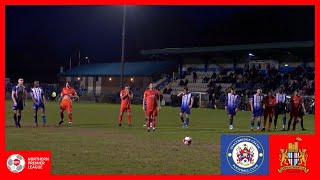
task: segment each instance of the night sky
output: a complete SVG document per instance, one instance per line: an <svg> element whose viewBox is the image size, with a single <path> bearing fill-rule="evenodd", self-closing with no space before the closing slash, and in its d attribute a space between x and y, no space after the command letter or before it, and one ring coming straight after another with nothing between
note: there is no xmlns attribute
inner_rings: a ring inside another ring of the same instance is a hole
<svg viewBox="0 0 320 180"><path fill-rule="evenodd" d="M141 60L147 58L140 55L140 50L147 49L174 47L191 47L271 42L292 41L314 40L314 6L308 6L188 6L127 6L126 37L126 52L125 57L126 61ZM88 56L91 63L100 62L120 61L121 53L121 40L123 7L119 6L6 6L6 77L14 79L20 76L29 81L37 79L43 82L55 82L60 65L66 69L69 68L69 57L73 58L73 66L77 65L78 52L80 48L82 58Z"/></svg>

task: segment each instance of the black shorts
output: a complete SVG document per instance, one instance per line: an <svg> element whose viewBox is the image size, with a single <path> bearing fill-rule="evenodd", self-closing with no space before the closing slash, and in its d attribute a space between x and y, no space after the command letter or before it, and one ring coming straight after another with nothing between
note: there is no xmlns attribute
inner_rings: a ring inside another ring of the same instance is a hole
<svg viewBox="0 0 320 180"><path fill-rule="evenodd" d="M23 110L24 106L23 103L24 102L18 101L16 106L15 107L13 103L13 110Z"/></svg>
<svg viewBox="0 0 320 180"><path fill-rule="evenodd" d="M284 114L286 113L286 107L285 109L286 105L284 104L277 104L275 108L275 115Z"/></svg>

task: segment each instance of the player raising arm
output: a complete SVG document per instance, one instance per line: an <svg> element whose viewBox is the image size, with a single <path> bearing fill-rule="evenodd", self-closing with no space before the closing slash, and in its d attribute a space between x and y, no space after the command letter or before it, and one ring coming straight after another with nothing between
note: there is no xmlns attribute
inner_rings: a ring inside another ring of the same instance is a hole
<svg viewBox="0 0 320 180"><path fill-rule="evenodd" d="M34 115L34 120L36 128L38 126L37 117L38 109L41 109L42 113L43 126L45 127L46 125L46 123L45 108L44 103L46 102L44 93L41 87L39 87L39 81L34 81L34 86L31 90L30 94L33 101Z"/></svg>
<svg viewBox="0 0 320 180"><path fill-rule="evenodd" d="M156 122L157 113L160 111L160 96L158 90L154 89L154 83L152 82L150 82L149 87L149 89L144 92L143 105L143 110L147 111L146 112L146 116L148 117L147 122L147 129L149 133L150 131L150 120L152 117L152 127L154 132L155 132ZM146 104L146 109L145 107ZM145 102L147 103L144 103Z"/></svg>
<svg viewBox="0 0 320 180"><path fill-rule="evenodd" d="M129 85L125 85L125 89L120 92L121 103L119 119L119 124L117 125L121 126L122 124L122 117L124 112L127 112L128 120L128 126L132 125L131 124L131 114L130 116L131 110L131 99L133 98L133 94L130 90L130 86Z"/></svg>
<svg viewBox="0 0 320 180"><path fill-rule="evenodd" d="M186 127L187 129L188 127L190 118L189 120L189 118L191 113L191 109L193 105L194 99L191 92L188 91L188 87L184 87L184 91L179 93L177 96L180 97L182 96L182 101L180 109L180 119L182 122L182 128ZM183 116L184 112L186 115L186 121L184 122Z"/></svg>
<svg viewBox="0 0 320 180"><path fill-rule="evenodd" d="M21 127L20 123L22 115L22 110L24 109L26 97L26 89L24 85L24 80L21 78L19 78L18 81L18 85L14 86L12 89L12 96L13 103L14 119L15 127Z"/></svg>
<svg viewBox="0 0 320 180"><path fill-rule="evenodd" d="M64 111L67 110L68 114L69 121L69 125L73 124L72 123L72 99L70 98L77 98L79 97L74 89L70 87L70 82L67 82L65 87L62 89L61 96L61 98L59 100L63 99L62 100L60 107L60 113L61 121L59 123L60 126L64 121Z"/></svg>

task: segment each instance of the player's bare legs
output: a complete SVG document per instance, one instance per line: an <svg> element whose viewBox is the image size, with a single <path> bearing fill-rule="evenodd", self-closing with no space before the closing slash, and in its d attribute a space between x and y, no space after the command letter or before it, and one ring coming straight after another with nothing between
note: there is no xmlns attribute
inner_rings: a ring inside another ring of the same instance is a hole
<svg viewBox="0 0 320 180"><path fill-rule="evenodd" d="M271 126L272 122L273 115L272 112L270 112L269 117L268 131L270 131Z"/></svg>

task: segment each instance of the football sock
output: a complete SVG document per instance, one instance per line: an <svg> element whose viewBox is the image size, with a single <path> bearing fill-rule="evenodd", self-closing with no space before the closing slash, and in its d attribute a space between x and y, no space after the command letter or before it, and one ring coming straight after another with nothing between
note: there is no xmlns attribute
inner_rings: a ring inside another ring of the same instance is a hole
<svg viewBox="0 0 320 180"><path fill-rule="evenodd" d="M229 119L230 125L233 125L233 118L231 118Z"/></svg>
<svg viewBox="0 0 320 180"><path fill-rule="evenodd" d="M296 128L297 120L296 118L293 122L293 130L297 129Z"/></svg>
<svg viewBox="0 0 320 180"><path fill-rule="evenodd" d="M128 125L131 125L131 115L128 115Z"/></svg>
<svg viewBox="0 0 320 180"><path fill-rule="evenodd" d="M262 121L259 121L257 122L258 126L256 127L260 128L261 122Z"/></svg>
<svg viewBox="0 0 320 180"><path fill-rule="evenodd" d="M64 113L62 112L60 112L61 121L65 120L64 119Z"/></svg>
<svg viewBox="0 0 320 180"><path fill-rule="evenodd" d="M154 117L152 121L152 127L155 128L156 126L156 118Z"/></svg>
<svg viewBox="0 0 320 180"><path fill-rule="evenodd" d="M35 124L39 123L37 121L37 115L34 115L34 120Z"/></svg>
<svg viewBox="0 0 320 180"><path fill-rule="evenodd" d="M121 123L122 125L122 115L119 115L118 121L120 125Z"/></svg>
<svg viewBox="0 0 320 180"><path fill-rule="evenodd" d="M285 128L286 122L286 116L284 116L283 119L283 128Z"/></svg>
<svg viewBox="0 0 320 180"><path fill-rule="evenodd" d="M147 118L147 124L148 130L150 127L150 119L152 118Z"/></svg>
<svg viewBox="0 0 320 180"><path fill-rule="evenodd" d="M180 117L181 122L184 123L184 118L182 117Z"/></svg>
<svg viewBox="0 0 320 180"><path fill-rule="evenodd" d="M18 126L17 122L18 123L17 119L17 115L15 114L14 113L14 118L15 126Z"/></svg>
<svg viewBox="0 0 320 180"><path fill-rule="evenodd" d="M277 120L278 116L275 116L274 122L274 126L276 129L277 125Z"/></svg>
<svg viewBox="0 0 320 180"><path fill-rule="evenodd" d="M186 118L186 124L188 127L189 122L189 118Z"/></svg>
<svg viewBox="0 0 320 180"><path fill-rule="evenodd" d="M263 126L265 129L266 125L266 122L267 116L264 116Z"/></svg>
<svg viewBox="0 0 320 180"><path fill-rule="evenodd" d="M44 115L42 115L43 124L46 124L46 116Z"/></svg>
<svg viewBox="0 0 320 180"><path fill-rule="evenodd" d="M292 118L290 118L288 122L288 128L289 130L291 125L292 119Z"/></svg>
<svg viewBox="0 0 320 180"><path fill-rule="evenodd" d="M254 120L251 120L251 129L255 128L254 127Z"/></svg>
<svg viewBox="0 0 320 180"><path fill-rule="evenodd" d="M272 119L273 118L269 117L269 121L268 128L270 129L272 123Z"/></svg>
<svg viewBox="0 0 320 180"><path fill-rule="evenodd" d="M301 128L304 129L303 120L305 118L301 118L301 123L300 121L301 125Z"/></svg>
<svg viewBox="0 0 320 180"><path fill-rule="evenodd" d="M19 120L17 120L19 127L20 125L21 117L23 116L19 115L17 116L18 118L17 119Z"/></svg>
<svg viewBox="0 0 320 180"><path fill-rule="evenodd" d="M69 118L69 122L72 122L72 113L69 113L68 118Z"/></svg>

